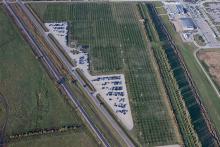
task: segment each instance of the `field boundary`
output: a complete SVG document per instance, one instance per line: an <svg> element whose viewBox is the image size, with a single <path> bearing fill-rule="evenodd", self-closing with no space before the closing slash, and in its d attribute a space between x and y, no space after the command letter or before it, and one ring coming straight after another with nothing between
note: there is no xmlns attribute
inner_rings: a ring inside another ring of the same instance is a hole
<svg viewBox="0 0 220 147"><path fill-rule="evenodd" d="M152 32L150 32L150 29L154 29L155 28L150 28L151 26L149 23L150 20L148 14L145 14L145 12L141 4L137 4L138 9L140 18L141 19L143 20L141 24L142 28L144 31L144 35L146 39L149 50L151 55L150 57L152 61L155 68L156 73L160 87L161 95L163 95L164 99L165 102L168 108L167 107L169 114L170 112L170 117L172 118L172 122L175 126L174 125L174 130L176 134L176 136L178 143L183 144L183 139L180 133L179 126L176 119L175 113L174 113L172 105L165 87L165 85L161 76L162 73L161 73L159 65L158 65L156 57L152 46L151 41L155 40L155 34L152 34ZM146 15L148 16L145 16Z"/></svg>
<svg viewBox="0 0 220 147"><path fill-rule="evenodd" d="M4 118L4 122L3 120L0 121L3 121L2 127L0 129L0 146L5 144L6 140L5 131L7 126L8 118L9 108L7 100L1 93L0 91L0 104L1 102L4 108L2 109L5 109L5 113L4 116L5 114Z"/></svg>
<svg viewBox="0 0 220 147"><path fill-rule="evenodd" d="M76 125L67 125L62 127L56 128L52 128L36 129L25 132L22 132L18 134L10 135L8 140L5 142L10 142L14 140L18 140L30 137L32 137L51 134L57 133L61 133L71 131L76 131L80 130L84 128L82 125L74 124Z"/></svg>
<svg viewBox="0 0 220 147"><path fill-rule="evenodd" d="M220 98L220 93L216 85L215 84L207 71L201 63L197 56L197 53L200 51L205 50L209 50L207 49L196 49L198 50L194 51L194 53L193 53L196 60L202 70L206 76L212 86L219 98Z"/></svg>
<svg viewBox="0 0 220 147"><path fill-rule="evenodd" d="M178 56L180 60L181 65L185 71L186 75L186 77L189 83L191 88L192 88L193 95L195 96L196 101L200 107L202 111L201 111L208 128L210 132L214 138L218 145L220 145L219 135L217 131L215 129L211 121L210 120L207 112L204 105L202 103L200 99L200 97L198 93L195 85L192 78L190 73L187 68L185 64L184 58L183 58L181 53L175 45L176 44L172 41L172 37L170 36L168 31L167 30L166 26L162 23L163 28L166 34L168 39L170 42L170 44L175 51ZM159 21L163 22L162 20ZM160 16L159 19L161 19Z"/></svg>
<svg viewBox="0 0 220 147"><path fill-rule="evenodd" d="M186 141L188 145L195 145L195 143L199 143L195 140L197 140L197 137L195 133L193 133L193 129L191 124L188 112L185 105L183 104L185 104L180 97L181 97L179 92L177 89L177 87L174 76L173 75L171 72L171 68L168 62L168 60L165 53L162 49L160 45L159 46L156 43L159 39L157 35L155 34L151 42L154 43L152 47L154 56L155 56L157 63L160 68L160 73L162 76L163 80L162 80L165 86L166 93L168 94L169 98L173 111L175 114L175 118L178 123L178 128L184 141L184 142L186 146ZM146 23L150 21L150 23L144 25L150 25L150 26L152 30L147 30L146 28L146 31L150 31L154 30L156 34L155 26L154 28L151 18L148 19L150 20L146 22ZM143 7L141 7L147 9L145 3L143 3ZM148 11L144 13L146 13L150 10L145 10ZM186 123L186 127L185 125L184 123ZM187 138L185 137L190 136ZM160 44L160 40L159 43Z"/></svg>

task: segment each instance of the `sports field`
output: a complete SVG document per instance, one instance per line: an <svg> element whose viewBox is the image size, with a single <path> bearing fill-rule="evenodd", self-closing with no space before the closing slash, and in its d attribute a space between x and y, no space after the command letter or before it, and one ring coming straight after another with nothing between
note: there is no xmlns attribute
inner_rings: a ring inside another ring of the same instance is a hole
<svg viewBox="0 0 220 147"><path fill-rule="evenodd" d="M80 119L76 113L76 111L71 108L65 99L55 87L55 83L50 79L45 70L40 63L35 57L31 49L27 43L23 40L17 29L5 14L0 6L0 65L0 92L7 100L8 105L9 109L8 120L6 131L7 138L13 135L46 128L51 129L56 128L60 128L64 126L69 126L79 125L85 128Z"/></svg>
<svg viewBox="0 0 220 147"><path fill-rule="evenodd" d="M129 96L132 111L135 124L135 129L131 132L135 132L132 137L136 138L144 145L157 145L174 144L178 142L174 126L173 119L168 111L169 107L165 103L165 98L160 89L160 85L156 75L156 71L148 48L147 47L146 41L139 21L137 5L133 3L83 3L85 4L76 3L72 5L60 4L48 4L46 9L45 3L43 4L32 4L32 8L37 12L44 22L64 21L68 21L70 25L71 38L79 41L79 43L89 45L91 49L89 51L91 66L91 70L93 74L110 73L124 73L125 75ZM44 5L44 9L40 9L41 5Z"/></svg>

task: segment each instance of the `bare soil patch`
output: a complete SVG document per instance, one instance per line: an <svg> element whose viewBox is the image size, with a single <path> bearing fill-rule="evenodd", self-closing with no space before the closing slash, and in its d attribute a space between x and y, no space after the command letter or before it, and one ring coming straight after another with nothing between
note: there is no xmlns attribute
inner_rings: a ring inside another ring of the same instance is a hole
<svg viewBox="0 0 220 147"><path fill-rule="evenodd" d="M205 51L199 52L198 56L200 60L204 63L205 63L205 65L208 71L212 77L218 85L219 88L220 86L220 50L218 51Z"/></svg>

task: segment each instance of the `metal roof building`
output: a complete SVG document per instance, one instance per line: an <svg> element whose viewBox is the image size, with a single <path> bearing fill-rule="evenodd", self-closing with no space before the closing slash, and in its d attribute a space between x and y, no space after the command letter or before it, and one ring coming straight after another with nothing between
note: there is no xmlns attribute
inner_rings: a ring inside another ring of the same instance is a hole
<svg viewBox="0 0 220 147"><path fill-rule="evenodd" d="M180 22L182 26L183 31L191 31L196 29L197 28L195 24L191 18L180 18Z"/></svg>

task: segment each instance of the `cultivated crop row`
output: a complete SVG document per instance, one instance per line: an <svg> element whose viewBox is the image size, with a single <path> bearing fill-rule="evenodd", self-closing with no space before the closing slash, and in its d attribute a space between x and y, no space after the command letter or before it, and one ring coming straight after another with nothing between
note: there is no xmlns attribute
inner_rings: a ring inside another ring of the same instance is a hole
<svg viewBox="0 0 220 147"><path fill-rule="evenodd" d="M70 22L70 35L81 44L86 44L90 46L89 55L90 56L91 70L95 73L119 73L123 72L125 75L127 87L135 125L136 134L142 143L146 145L153 145L172 144L176 143L176 138L171 121L171 116L169 115L158 82L155 72L156 72L150 57L150 53L145 40L143 34L140 30L140 24L137 16L138 14L137 8L135 4L119 3L114 3L110 4L104 3L99 4L93 3L77 4L72 5L58 4L60 5L53 4L49 5L43 19L48 22L55 21L66 21Z"/></svg>
<svg viewBox="0 0 220 147"><path fill-rule="evenodd" d="M183 136L184 142L186 146L197 146L200 141L203 146L217 146L214 138L210 133L204 118L202 110L196 99L191 86L189 83L183 67L182 67L178 56L174 49L175 49L174 45L167 40L167 34L163 32L163 27L156 13L154 13L153 6L148 4L149 11L159 35L159 38L158 40L153 40L158 43L157 46L154 46L154 52L161 70L162 76L167 89L167 93L169 94L170 98L174 111L176 115L177 121L180 127L180 130ZM160 39L162 41L167 41L162 44L162 49L158 41ZM188 110L187 112L186 107ZM198 139L197 137L198 134Z"/></svg>

